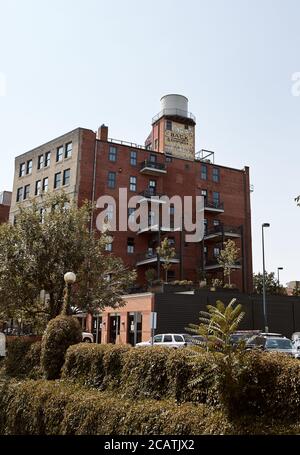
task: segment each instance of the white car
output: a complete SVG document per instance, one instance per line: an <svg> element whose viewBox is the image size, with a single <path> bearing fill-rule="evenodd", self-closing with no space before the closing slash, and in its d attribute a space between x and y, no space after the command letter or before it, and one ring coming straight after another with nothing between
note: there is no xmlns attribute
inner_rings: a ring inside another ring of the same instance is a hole
<svg viewBox="0 0 300 455"><path fill-rule="evenodd" d="M82 340L83 342L92 343L94 342L94 338L92 333L86 332L82 332Z"/></svg>
<svg viewBox="0 0 300 455"><path fill-rule="evenodd" d="M183 334L158 334L153 337L153 342L152 344L152 339L146 342L141 342L136 344L136 347L160 346L168 347L178 349L176 348L181 348L186 346L189 344L193 344L193 339L191 335Z"/></svg>

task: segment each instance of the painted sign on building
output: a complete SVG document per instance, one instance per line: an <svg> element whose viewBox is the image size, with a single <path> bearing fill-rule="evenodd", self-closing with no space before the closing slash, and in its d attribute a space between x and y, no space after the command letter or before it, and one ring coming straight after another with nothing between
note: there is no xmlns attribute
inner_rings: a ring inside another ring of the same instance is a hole
<svg viewBox="0 0 300 455"><path fill-rule="evenodd" d="M194 127L190 125L186 125L175 122L172 122L172 129L165 129L164 151L175 156L191 160L194 160L195 150Z"/></svg>

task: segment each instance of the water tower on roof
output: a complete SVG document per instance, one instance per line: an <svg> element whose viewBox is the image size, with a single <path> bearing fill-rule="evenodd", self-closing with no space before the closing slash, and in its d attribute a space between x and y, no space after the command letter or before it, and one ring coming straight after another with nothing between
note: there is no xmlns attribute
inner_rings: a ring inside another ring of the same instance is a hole
<svg viewBox="0 0 300 455"><path fill-rule="evenodd" d="M152 120L152 132L148 139L148 145L151 143L152 150L185 159L194 160L195 154L195 131L196 119L194 115L188 111L188 100L185 96L177 94L169 94L161 97L161 110Z"/></svg>

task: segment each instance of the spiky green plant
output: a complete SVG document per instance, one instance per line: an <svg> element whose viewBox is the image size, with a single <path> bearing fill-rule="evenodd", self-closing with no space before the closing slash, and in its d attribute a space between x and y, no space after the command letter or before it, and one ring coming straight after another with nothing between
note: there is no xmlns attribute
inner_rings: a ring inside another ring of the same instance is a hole
<svg viewBox="0 0 300 455"><path fill-rule="evenodd" d="M195 341L195 345L192 347L191 364L197 369L198 362L201 362L201 358L203 351L207 351L211 353L211 367L209 371L206 371L206 379L209 379L211 383L211 389L216 391L215 395L211 394L212 399L224 405L225 411L231 412L230 407L230 398L234 392L237 385L237 377L241 361L241 357L245 351L243 343L235 347L231 342L231 337L238 327L245 314L240 304L236 305L236 299L232 299L227 306L221 301L217 301L215 305L207 305L207 311L200 311L199 325L194 324L190 324L187 330L192 333L201 337L202 339ZM199 376L190 381L193 387L203 380L203 377Z"/></svg>
<svg viewBox="0 0 300 455"><path fill-rule="evenodd" d="M208 311L200 311L199 325L194 324L190 324L187 330L190 332L203 338L203 341L196 341L196 346L203 348L207 351L217 351L226 354L232 352L233 348L232 343L230 342L232 334L236 331L245 314L242 310L242 306L239 304L235 306L236 299L232 299L228 305L226 306L222 301L218 300L215 305L207 305Z"/></svg>

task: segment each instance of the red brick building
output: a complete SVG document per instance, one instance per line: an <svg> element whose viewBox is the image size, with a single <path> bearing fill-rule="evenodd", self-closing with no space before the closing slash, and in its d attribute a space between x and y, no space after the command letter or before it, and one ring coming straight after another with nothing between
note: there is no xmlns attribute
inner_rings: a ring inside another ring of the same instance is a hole
<svg viewBox="0 0 300 455"><path fill-rule="evenodd" d="M90 130L79 128L16 158L13 196L10 216L12 223L17 213L19 204L29 204L32 197L40 198L45 191L59 191L63 189L78 201L79 206L86 199L96 201L102 195L112 195L118 202L119 196L119 188L127 188L129 197L136 194L150 202L154 195L181 196L190 196L194 199L202 194L205 198L205 218L206 232L202 242L185 243L185 233L173 230L171 213L171 227L166 229L162 224L154 233L150 228L136 233L129 231L113 232L113 242L108 247L108 251L122 258L125 263L137 270L139 284L144 285L146 270L153 267L162 278L162 262L156 253L156 248L166 235L176 250L176 255L172 260L172 266L168 278L182 280L187 279L197 282L201 279L223 278L223 272L216 260L225 240L231 238L236 242L241 256L234 266L231 281L244 291L249 293L252 289L252 260L250 190L249 168L239 169L230 168L214 163L214 153L204 151L195 154L195 118L187 109L187 99L179 95L168 95L162 98L162 111L152 119L152 129L144 146L108 138L108 127L103 125L96 133ZM149 226L153 225L150 212Z"/></svg>
<svg viewBox="0 0 300 455"><path fill-rule="evenodd" d="M7 222L9 219L9 215L11 200L11 192L5 191L0 193L0 224L3 223Z"/></svg>

